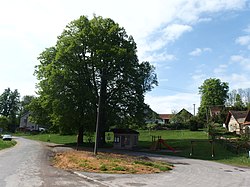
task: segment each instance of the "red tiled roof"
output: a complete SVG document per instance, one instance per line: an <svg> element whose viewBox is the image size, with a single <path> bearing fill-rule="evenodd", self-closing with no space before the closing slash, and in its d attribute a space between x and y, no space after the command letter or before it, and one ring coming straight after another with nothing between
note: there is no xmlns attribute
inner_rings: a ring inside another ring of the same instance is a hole
<svg viewBox="0 0 250 187"><path fill-rule="evenodd" d="M159 114L159 117L164 120L165 119L172 119L170 118L174 115L172 114Z"/></svg>

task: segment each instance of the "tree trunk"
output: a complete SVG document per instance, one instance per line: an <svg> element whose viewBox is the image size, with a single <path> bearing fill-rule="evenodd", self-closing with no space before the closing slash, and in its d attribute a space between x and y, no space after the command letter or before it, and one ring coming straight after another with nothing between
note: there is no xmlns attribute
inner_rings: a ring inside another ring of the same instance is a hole
<svg viewBox="0 0 250 187"><path fill-rule="evenodd" d="M102 73L101 84L100 92L99 108L99 112L98 116L99 116L98 124L99 122L98 127L99 128L98 131L99 131L97 139L98 139L98 145L99 147L103 147L105 143L105 139L106 121L106 109L107 91L107 85L106 72L104 69Z"/></svg>
<svg viewBox="0 0 250 187"><path fill-rule="evenodd" d="M82 145L83 145L83 126L80 126L78 130L77 142L77 146Z"/></svg>

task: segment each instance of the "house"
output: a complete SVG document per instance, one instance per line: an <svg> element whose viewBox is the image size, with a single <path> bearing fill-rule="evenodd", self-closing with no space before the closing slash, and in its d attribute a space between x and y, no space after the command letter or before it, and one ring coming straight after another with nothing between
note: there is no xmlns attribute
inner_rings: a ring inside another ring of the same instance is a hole
<svg viewBox="0 0 250 187"><path fill-rule="evenodd" d="M25 130L31 131L35 131L39 130L39 125L33 123L29 121L30 112L27 112L23 114L20 119L20 124L19 128Z"/></svg>
<svg viewBox="0 0 250 187"><path fill-rule="evenodd" d="M173 114L159 114L159 117L163 120L165 125L170 123L170 119L177 115L180 115L184 117L185 119L186 120L187 120L191 117L193 116L190 112L183 108L183 109L178 112L179 113Z"/></svg>
<svg viewBox="0 0 250 187"><path fill-rule="evenodd" d="M210 111L209 109L210 115L212 117L218 116L221 112L224 106L223 107L221 106L211 106L209 107Z"/></svg>
<svg viewBox="0 0 250 187"><path fill-rule="evenodd" d="M114 143L113 147L117 149L132 149L136 147L138 143L138 140L139 132L136 131L131 129L114 129L110 130L114 133Z"/></svg>
<svg viewBox="0 0 250 187"><path fill-rule="evenodd" d="M176 115L181 115L185 117L187 119L191 118L193 116L194 115L190 113L190 112L183 108L183 109L179 111Z"/></svg>
<svg viewBox="0 0 250 187"><path fill-rule="evenodd" d="M229 132L236 132L236 134L244 134L246 132L246 128L249 128L250 126L250 112L249 110L247 111L229 111L226 118L225 125Z"/></svg>
<svg viewBox="0 0 250 187"><path fill-rule="evenodd" d="M159 114L159 116L163 121L166 126L167 123L168 125L171 118L173 115L174 114Z"/></svg>

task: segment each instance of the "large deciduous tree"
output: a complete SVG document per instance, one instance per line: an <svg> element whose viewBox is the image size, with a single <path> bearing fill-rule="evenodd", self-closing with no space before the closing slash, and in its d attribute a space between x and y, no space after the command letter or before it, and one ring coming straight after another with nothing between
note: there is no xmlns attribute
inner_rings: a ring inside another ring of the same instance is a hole
<svg viewBox="0 0 250 187"><path fill-rule="evenodd" d="M62 128L67 127L71 127L73 131L78 129L78 142L82 141L82 136L84 131L93 131L96 124L97 108L99 112L99 119L100 135L98 138L99 145L103 144L105 140L105 132L110 126L117 125L125 125L137 123L143 121L144 103L144 96L145 92L150 91L157 82L156 74L154 72L154 67L147 62L139 63L136 53L136 45L132 37L127 35L125 29L121 27L111 19L105 19L101 17L95 17L90 20L86 16L81 16L80 18L69 23L63 32L58 38L56 46L46 49L39 57L40 63L37 67L35 73L39 81L38 86L38 94L44 104L40 105L49 108L51 120L53 124L57 124Z"/></svg>
<svg viewBox="0 0 250 187"><path fill-rule="evenodd" d="M224 82L220 82L222 81L219 79L213 78L209 78L211 79L206 79L203 83L199 88L199 94L201 94L201 101L199 110L198 114L200 118L201 117L205 120L207 117L207 109L209 109L209 107L216 106L224 106L226 101L228 97L228 93L229 89L228 83Z"/></svg>

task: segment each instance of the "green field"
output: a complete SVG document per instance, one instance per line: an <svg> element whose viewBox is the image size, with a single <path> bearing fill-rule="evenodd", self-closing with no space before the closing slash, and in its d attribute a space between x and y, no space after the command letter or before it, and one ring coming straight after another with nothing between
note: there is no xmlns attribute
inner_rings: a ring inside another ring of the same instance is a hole
<svg viewBox="0 0 250 187"><path fill-rule="evenodd" d="M178 130L172 130L150 131L144 130L140 131L139 140L138 150L160 154L171 155L193 158L198 159L208 160L212 160L224 163L237 165L244 166L250 166L250 158L248 158L246 152L239 154L233 153L226 149L221 143L215 142L213 143L214 147L214 154L212 158L212 146L208 139L208 134L204 131L200 131ZM51 140L50 142L61 144L76 145L76 135L72 136L62 136L55 134L41 134L39 135L31 135L26 137L34 140L45 141ZM170 146L176 150L176 152L169 151L163 144L160 150L156 150L154 151L150 150L152 143L152 136L156 136L156 138L159 136ZM193 155L190 157L191 149L191 141L193 141ZM111 140L109 140L109 146L112 146L112 140L113 136L110 132ZM86 143L85 146L93 146L93 143L91 144Z"/></svg>
<svg viewBox="0 0 250 187"><path fill-rule="evenodd" d="M16 142L12 140L13 141L3 141L1 138L0 141L0 150L3 149L11 147L15 145L16 143Z"/></svg>

